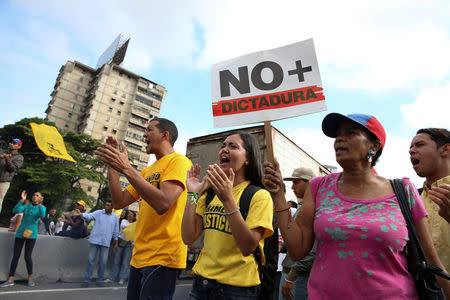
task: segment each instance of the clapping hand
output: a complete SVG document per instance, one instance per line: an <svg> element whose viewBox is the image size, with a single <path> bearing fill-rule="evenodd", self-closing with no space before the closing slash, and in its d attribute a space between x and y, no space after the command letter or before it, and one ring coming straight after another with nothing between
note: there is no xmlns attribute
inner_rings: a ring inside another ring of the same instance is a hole
<svg viewBox="0 0 450 300"><path fill-rule="evenodd" d="M234 201L232 193L235 175L233 170L230 168L228 171L228 176L217 164L209 165L207 172L206 170L207 176L207 180L222 203L224 203L227 201Z"/></svg>
<svg viewBox="0 0 450 300"><path fill-rule="evenodd" d="M438 214L443 218L449 223L450 223L450 185L448 184L441 184L437 187L433 187L430 191L430 199L434 202L439 206Z"/></svg>
<svg viewBox="0 0 450 300"><path fill-rule="evenodd" d="M209 184L206 178L206 176L201 180L203 181L199 181L200 172L201 168L198 164L196 164L192 166L190 170L188 170L187 175L186 184L188 192L192 192L200 194L204 192L205 190L209 189Z"/></svg>

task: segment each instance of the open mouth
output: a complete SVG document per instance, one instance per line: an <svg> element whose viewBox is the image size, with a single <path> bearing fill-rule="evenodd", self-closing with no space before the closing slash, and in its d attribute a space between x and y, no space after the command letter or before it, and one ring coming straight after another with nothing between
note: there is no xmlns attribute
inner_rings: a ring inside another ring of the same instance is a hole
<svg viewBox="0 0 450 300"><path fill-rule="evenodd" d="M220 164L225 164L230 162L230 158L228 157L223 156L223 157L220 158Z"/></svg>
<svg viewBox="0 0 450 300"><path fill-rule="evenodd" d="M420 162L420 160L416 158L412 158L410 159L413 166L417 166Z"/></svg>

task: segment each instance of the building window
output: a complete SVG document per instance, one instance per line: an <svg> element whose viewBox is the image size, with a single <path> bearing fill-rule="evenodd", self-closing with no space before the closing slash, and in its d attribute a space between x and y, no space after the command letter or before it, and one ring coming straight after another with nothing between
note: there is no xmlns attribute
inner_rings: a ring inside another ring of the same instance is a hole
<svg viewBox="0 0 450 300"><path fill-rule="evenodd" d="M114 129L112 130L113 134L116 134L118 132L116 131L118 130Z"/></svg>
<svg viewBox="0 0 450 300"><path fill-rule="evenodd" d="M80 91L81 87L79 84L77 87L77 91Z"/></svg>
<svg viewBox="0 0 450 300"><path fill-rule="evenodd" d="M117 81L116 85L119 86L120 84L120 80L117 80Z"/></svg>
<svg viewBox="0 0 450 300"><path fill-rule="evenodd" d="M109 115L106 117L106 121L109 122L110 120L110 116Z"/></svg>
<svg viewBox="0 0 450 300"><path fill-rule="evenodd" d="M119 76L122 77L123 73L121 72L119 72Z"/></svg>
<svg viewBox="0 0 450 300"><path fill-rule="evenodd" d="M113 93L114 94L118 95L116 94L118 94L118 90L116 88Z"/></svg>
<svg viewBox="0 0 450 300"><path fill-rule="evenodd" d="M90 192L92 191L92 186L88 186L87 190Z"/></svg>
<svg viewBox="0 0 450 300"><path fill-rule="evenodd" d="M121 115L121 111L117 111L117 115L121 116L119 115Z"/></svg>
<svg viewBox="0 0 450 300"><path fill-rule="evenodd" d="M82 74L85 74L85 70L83 68L81 71Z"/></svg>
<svg viewBox="0 0 450 300"><path fill-rule="evenodd" d="M113 108L111 107L109 107L108 111L111 112L112 112Z"/></svg>
<svg viewBox="0 0 450 300"><path fill-rule="evenodd" d="M70 118L72 118L72 113L70 111L68 114L69 119Z"/></svg>
<svg viewBox="0 0 450 300"><path fill-rule="evenodd" d="M65 127L68 128L69 126L69 124L67 123L65 123Z"/></svg>
<svg viewBox="0 0 450 300"><path fill-rule="evenodd" d="M108 129L108 127L104 126L103 129L105 131L109 130Z"/></svg>
<svg viewBox="0 0 450 300"><path fill-rule="evenodd" d="M123 99L124 98L126 98L126 93L124 91L122 94Z"/></svg>
<svg viewBox="0 0 450 300"><path fill-rule="evenodd" d="M111 102L113 103L117 100L115 98L111 98Z"/></svg>
<svg viewBox="0 0 450 300"><path fill-rule="evenodd" d="M126 83L125 88L126 91L128 88L128 83Z"/></svg>
<svg viewBox="0 0 450 300"><path fill-rule="evenodd" d="M81 84L83 81L83 77L80 77L80 80L79 80Z"/></svg>
<svg viewBox="0 0 450 300"><path fill-rule="evenodd" d="M124 104L124 102L122 101L120 101L120 105L123 106Z"/></svg>
<svg viewBox="0 0 450 300"><path fill-rule="evenodd" d="M119 125L119 120L115 120L115 125Z"/></svg>
<svg viewBox="0 0 450 300"><path fill-rule="evenodd" d="M75 104L73 102L70 107L72 108L70 109L74 109L75 108Z"/></svg>

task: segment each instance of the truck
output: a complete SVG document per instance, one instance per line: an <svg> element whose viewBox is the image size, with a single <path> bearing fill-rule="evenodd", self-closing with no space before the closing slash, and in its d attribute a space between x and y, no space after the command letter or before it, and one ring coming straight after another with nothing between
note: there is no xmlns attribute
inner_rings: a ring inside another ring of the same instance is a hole
<svg viewBox="0 0 450 300"><path fill-rule="evenodd" d="M257 140L259 144L263 161L267 161L267 145L265 135L264 125L260 125L236 130L230 130L212 134L192 138L187 142L186 156L191 160L193 164L198 164L201 168L200 179L205 175L205 171L210 164L218 163L218 153L224 139L233 132L240 131L247 132L253 135ZM271 134L274 156L280 164L280 169L283 177L291 176L294 169L300 167L307 167L313 170L317 176L322 176L330 173L332 167L321 164L276 128L271 125ZM188 247L188 269L194 264L197 259L203 244L203 234L198 240ZM296 197L288 185L286 191L286 200L296 200Z"/></svg>

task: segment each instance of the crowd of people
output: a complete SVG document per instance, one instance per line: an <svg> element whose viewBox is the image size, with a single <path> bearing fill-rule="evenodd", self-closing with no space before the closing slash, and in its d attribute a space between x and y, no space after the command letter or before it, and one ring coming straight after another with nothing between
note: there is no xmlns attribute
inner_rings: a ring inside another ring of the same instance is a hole
<svg viewBox="0 0 450 300"><path fill-rule="evenodd" d="M95 220L89 241L89 256L83 286L89 285L96 256L100 256L97 283L103 284L107 253L111 245L116 249L113 268L107 281L128 282L127 299L172 299L180 271L186 267L187 246L204 233L204 246L193 269L194 279L189 299L420 299L407 265L406 248L409 241L408 229L393 188L389 180L377 174L374 168L386 145L386 133L380 122L372 115L330 113L322 121L322 130L325 135L334 139L334 151L342 172L320 176L307 166L298 166L290 177L283 177L277 160L262 164L259 145L251 134L236 131L225 138L218 153L218 163L208 166L205 177L200 178L200 167L172 149L179 133L175 124L167 119L155 118L150 121L144 135L147 153L155 155L156 161L139 173L130 164L126 145L111 136L95 151L96 157L106 164L112 201L102 210L86 214L84 203L78 202L73 214L66 216L65 227L56 235L71 236L85 220ZM446 272L450 269L450 132L446 129L428 128L419 130L412 140L409 154L414 171L425 180L423 189L418 190L407 177L402 179L413 221L428 262ZM17 229L10 276L3 286L12 284L18 257L24 243L30 285L35 284L32 280L31 252L35 243L38 219L42 218L42 226L51 234L58 226L50 220L55 217L42 206L42 194L33 195L32 204L26 204L26 194L15 207L11 228ZM267 280L263 265L270 255L264 242L278 233L277 225L281 234L279 252L287 252L280 269L273 293L262 292ZM121 209L139 200L139 218L132 212L122 216L120 225L112 209ZM450 280L435 276L446 297L450 300ZM285 181L291 181L296 200L289 204L285 195ZM123 231L135 221L134 244L126 240ZM131 184L123 190L119 181L120 172ZM298 210L292 215L291 210L296 204ZM31 236L25 237L26 230L31 230Z"/></svg>

